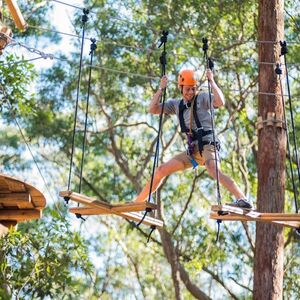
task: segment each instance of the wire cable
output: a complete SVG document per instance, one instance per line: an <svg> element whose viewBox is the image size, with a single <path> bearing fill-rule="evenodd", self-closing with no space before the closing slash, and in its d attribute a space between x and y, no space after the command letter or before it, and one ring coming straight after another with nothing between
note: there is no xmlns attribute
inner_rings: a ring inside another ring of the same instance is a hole
<svg viewBox="0 0 300 300"><path fill-rule="evenodd" d="M84 133L82 147L82 155L80 171L80 177L79 190L79 194L81 193L82 183L82 178L84 162L85 151L86 139L87 129L87 125L89 106L89 102L91 83L91 77L92 71L93 59L94 53L97 47L96 45L96 41L95 39L91 39L90 54L90 66L89 71L88 86L86 104L85 122L84 129Z"/></svg>
<svg viewBox="0 0 300 300"><path fill-rule="evenodd" d="M83 53L85 32L86 24L88 20L87 13L88 15L88 10L83 10L82 21L82 39L80 57L77 86L76 99L75 109L74 120L74 124L72 136L72 148L71 153L70 166L68 184L68 190L70 190L71 181L72 173L73 160L75 144L75 137L77 120L78 108L79 101L80 87L81 75L82 69Z"/></svg>

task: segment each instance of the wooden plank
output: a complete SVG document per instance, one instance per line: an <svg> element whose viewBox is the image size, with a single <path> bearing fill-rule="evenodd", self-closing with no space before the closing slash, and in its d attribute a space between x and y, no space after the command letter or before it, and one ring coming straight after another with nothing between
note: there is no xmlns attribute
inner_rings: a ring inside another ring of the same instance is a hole
<svg viewBox="0 0 300 300"><path fill-rule="evenodd" d="M106 210L101 208L85 207L74 207L69 209L70 212L75 214L88 215L103 215L112 214L120 216L126 219L132 220L138 222L142 219L143 215L137 212L117 212ZM150 217L146 216L142 223L149 226L153 225L159 228L163 228L163 222L160 220Z"/></svg>
<svg viewBox="0 0 300 300"><path fill-rule="evenodd" d="M73 208L69 208L69 212L76 214L87 215L102 215L111 214L111 212L107 212L107 210L103 210L102 208L86 207L71 207Z"/></svg>
<svg viewBox="0 0 300 300"><path fill-rule="evenodd" d="M152 209L153 210L157 209L157 205L153 203L145 202L141 202L137 203L131 202L132 203L117 204L113 204L112 206L112 210L118 212L133 212L144 211L148 208Z"/></svg>
<svg viewBox="0 0 300 300"><path fill-rule="evenodd" d="M60 193L59 191L59 196L63 197L63 198L67 197L71 200L85 205L89 205L94 206L105 209L111 209L112 207L113 206L108 203L104 202L91 197L86 196L75 192L69 191L61 191Z"/></svg>
<svg viewBox="0 0 300 300"><path fill-rule="evenodd" d="M226 205L222 205L224 206L212 206L212 211L217 212L217 211L228 212L230 216L234 215L245 216L255 219L259 219L275 221L300 221L300 214L297 214L293 213L294 214L286 213L261 213L256 211L246 210L239 208L233 207Z"/></svg>
<svg viewBox="0 0 300 300"><path fill-rule="evenodd" d="M27 25L26 21L25 21L17 3L16 0L5 0L5 2L6 2L10 12L18 29L21 30L22 30L26 29Z"/></svg>
<svg viewBox="0 0 300 300"><path fill-rule="evenodd" d="M255 218L243 215L227 214L229 215L219 215L215 212L211 212L210 214L210 218L212 219L226 221L243 221L264 222L269 222L293 228L300 228L300 220L299 216L284 219L281 217L273 217L273 219L269 218L264 218L264 215L263 217Z"/></svg>
<svg viewBox="0 0 300 300"><path fill-rule="evenodd" d="M163 224L164 225L162 221L151 217L146 216L142 223L146 225L151 226L153 225L157 227L158 228L163 228ZM127 219L132 220L138 222L140 222L143 216L143 215L137 212L123 212L125 213L121 213L121 216Z"/></svg>
<svg viewBox="0 0 300 300"><path fill-rule="evenodd" d="M283 226L297 229L300 228L300 222L298 221L278 221L263 219L256 219L244 216L233 215L221 216L220 216L216 213L211 213L210 218L212 219L226 221L244 221L263 222L267 222L272 223L276 225L280 225Z"/></svg>
<svg viewBox="0 0 300 300"><path fill-rule="evenodd" d="M116 212L130 212L143 211L147 209L145 208L157 209L157 205L152 203L146 202L137 203L129 202L131 203L126 203L112 204L101 201L94 198L90 197L70 191L62 191L58 194L62 197L66 197L70 198L70 200L86 205L92 205L93 207L97 207L101 209L107 209Z"/></svg>
<svg viewBox="0 0 300 300"><path fill-rule="evenodd" d="M4 178L5 181L7 185L10 192L25 192L26 190L25 184L24 183L17 180L16 180L9 178L5 177L7 178Z"/></svg>
<svg viewBox="0 0 300 300"><path fill-rule="evenodd" d="M29 193L13 193L7 194L9 193L2 194L1 192L0 197L0 203L2 206L3 207L8 207L10 206L22 208L32 208L34 207L32 203L31 202L31 197Z"/></svg>
<svg viewBox="0 0 300 300"><path fill-rule="evenodd" d="M6 221L13 220L18 221L16 222L26 221L34 219L39 219L42 215L42 214L41 210L35 209L4 209L0 210L0 220Z"/></svg>

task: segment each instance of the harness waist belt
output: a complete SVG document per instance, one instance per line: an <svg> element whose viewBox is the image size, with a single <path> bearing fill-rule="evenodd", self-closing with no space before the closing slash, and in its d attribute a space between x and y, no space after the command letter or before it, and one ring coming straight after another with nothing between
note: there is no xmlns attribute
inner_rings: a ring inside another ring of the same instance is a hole
<svg viewBox="0 0 300 300"><path fill-rule="evenodd" d="M208 130L206 131L202 130L197 131L193 130L192 140L194 141L198 140L198 136L201 135L201 137L203 137L207 135L212 134L213 132L212 130ZM201 131L201 134L200 132Z"/></svg>

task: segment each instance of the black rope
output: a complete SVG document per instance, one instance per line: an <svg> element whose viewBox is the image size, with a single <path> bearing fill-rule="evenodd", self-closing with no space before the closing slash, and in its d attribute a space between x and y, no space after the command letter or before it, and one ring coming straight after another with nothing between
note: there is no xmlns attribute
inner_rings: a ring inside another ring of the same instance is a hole
<svg viewBox="0 0 300 300"><path fill-rule="evenodd" d="M150 208L146 208L145 212L142 218L136 225L136 227L140 227L138 226L143 222L147 215L147 214L151 212L153 210Z"/></svg>
<svg viewBox="0 0 300 300"><path fill-rule="evenodd" d="M80 220L86 221L86 218L83 218L81 214L77 213L75 213L75 215L77 219L82 219Z"/></svg>
<svg viewBox="0 0 300 300"><path fill-rule="evenodd" d="M298 178L299 186L300 184L300 170L298 154L298 149L296 139L296 132L295 128L293 111L291 97L290 87L289 80L287 63L286 59L286 55L288 52L287 44L286 41L280 41L281 49L281 54L284 58L284 60L286 75L287 88L288 92L289 108L291 121L292 131L293 144L294 148L294 153L296 162ZM296 189L295 196L295 205L296 213L298 213L298 206L296 198L297 198L297 191ZM283 93L281 89L281 93L283 96Z"/></svg>
<svg viewBox="0 0 300 300"><path fill-rule="evenodd" d="M222 222L222 220L218 219L217 222L217 234L215 242L218 242L219 241L220 233L220 225Z"/></svg>
<svg viewBox="0 0 300 300"><path fill-rule="evenodd" d="M289 137L289 132L286 115L285 109L285 103L283 93L282 81L281 80L282 70L279 63L276 67L275 70L275 72L278 76L280 84L281 98L282 99L283 115L284 126L286 131L287 147L288 151L289 163L291 177L293 190L294 200L296 211L296 213L298 213L297 198L297 192L294 175L293 170L292 162L291 149Z"/></svg>
<svg viewBox="0 0 300 300"><path fill-rule="evenodd" d="M212 129L213 139L214 145L216 145L215 126L214 117L214 113L212 107L212 99L211 94L212 90L209 78L208 80L208 90L210 105L210 111L211 117ZM208 45L208 41L207 37L202 39L203 44L203 48L204 56L206 63L206 67L210 69L211 70L213 70L214 65L212 60L207 56ZM222 205L221 201L220 184L219 173L217 155L217 150L215 146L214 148L214 152L216 164L216 168L217 186L217 200L219 205Z"/></svg>
<svg viewBox="0 0 300 300"><path fill-rule="evenodd" d="M96 43L96 39L91 39L90 52L90 60L89 73L88 86L86 104L85 123L84 130L84 134L82 146L82 156L81 160L80 177L79 189L79 193L81 193L82 183L82 178L84 161L85 151L86 140L87 126L88 115L89 105L90 90L91 84L91 77L93 64L93 60L94 52L97 48Z"/></svg>
<svg viewBox="0 0 300 300"><path fill-rule="evenodd" d="M155 169L158 165L159 151L159 145L162 128L163 113L166 96L166 89L163 90L163 95L162 106L159 121L159 127L157 137L156 146L153 165L151 178L149 190L148 200L146 200L150 203L151 202L151 198L153 183L154 179ZM160 57L160 61L162 69L161 74L163 77L166 73L166 47L168 32L163 30L162 35L160 39L160 44L158 47L159 49L162 45L163 47L163 51ZM143 217L140 222L136 225L138 227L143 221L148 213L152 211L148 209L147 209L146 210Z"/></svg>
<svg viewBox="0 0 300 300"><path fill-rule="evenodd" d="M82 21L82 38L81 47L80 60L78 77L77 88L76 104L75 109L74 119L74 123L72 139L72 148L71 153L70 166L68 184L68 190L70 190L72 171L73 161L75 142L76 125L77 121L78 105L79 102L80 84L81 79L82 63L83 52L85 36L85 30L86 24L88 20L88 16L89 10L85 9L83 10Z"/></svg>
<svg viewBox="0 0 300 300"><path fill-rule="evenodd" d="M212 107L212 103L211 90L212 92L211 86L209 78L207 82L208 84L208 90L210 106L211 121L212 125L212 129L213 139L214 145L216 145L215 129L214 114ZM217 187L217 201L219 205L222 205L221 201L220 184L219 174L218 163L217 151L216 146L214 147L214 151L216 166ZM203 45L202 50L203 50L206 63L206 68L208 68L211 70L213 70L214 65L212 60L208 57L207 53L208 47L208 41L207 37L202 39ZM217 221L217 230L216 243L219 239L220 231L220 225L223 221L219 219Z"/></svg>
<svg viewBox="0 0 300 300"><path fill-rule="evenodd" d="M152 190L155 171L155 169L158 165L159 155L159 145L162 128L163 112L165 103L166 95L166 89L164 89L163 92L162 102L162 106L159 121L159 127L157 137L156 147L153 166L149 192L148 198L148 202L152 201L151 200L151 192ZM167 41L168 31L164 31L162 32L162 36L160 39L161 43L158 47L159 49L162 45L163 47L163 51L160 57L161 69L161 77L165 75L166 73L166 63L167 65L166 56L166 45Z"/></svg>
<svg viewBox="0 0 300 300"><path fill-rule="evenodd" d="M151 227L151 230L147 238L147 243L149 243L150 239L152 234L156 228L155 224L154 226L153 224Z"/></svg>

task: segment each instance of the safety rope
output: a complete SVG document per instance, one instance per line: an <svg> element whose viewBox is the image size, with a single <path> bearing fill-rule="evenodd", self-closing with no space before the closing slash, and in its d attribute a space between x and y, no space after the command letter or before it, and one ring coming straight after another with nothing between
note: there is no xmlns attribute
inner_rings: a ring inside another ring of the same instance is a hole
<svg viewBox="0 0 300 300"><path fill-rule="evenodd" d="M163 114L166 97L166 89L167 88L163 89L162 100L162 104L159 121L159 125L157 137L156 146L153 165L151 178L149 191L148 200L147 200L150 204L151 200L151 197L154 178L155 170L158 165L159 157L159 144L162 130L162 126ZM161 56L160 55L161 71L161 77L165 75L166 73L166 63L167 65L166 56L166 46L168 34L169 34L168 31L163 30L162 35L160 39L160 44L158 47L159 49L162 45L163 46L163 50ZM151 210L147 209L149 210L146 210L142 219L137 225L137 227L140 225L146 216ZM150 236L154 230L152 230L149 236L150 239ZM156 193L156 197L157 199L157 195Z"/></svg>
<svg viewBox="0 0 300 300"><path fill-rule="evenodd" d="M211 94L212 90L209 78L207 82L208 86L208 90L210 106L210 113L211 117L212 129L213 139L214 145L216 145L215 126L213 105L212 102L212 98ZM221 201L220 184L219 174L218 163L218 159L217 150L215 146L214 148L214 152L216 164L216 168L217 190L217 200L219 205L222 205ZM206 62L206 65L207 69L213 70L214 64L213 66L213 61L209 58L207 54L208 46L208 41L207 37L202 39L203 44L203 48L202 49L204 53L204 57Z"/></svg>
<svg viewBox="0 0 300 300"><path fill-rule="evenodd" d="M214 112L213 108L212 107L212 99L211 94L212 90L209 78L207 81L208 86L208 90L210 107L210 111L212 127L213 141L214 145L216 145L215 129ZM216 175L217 183L217 201L220 206L221 204L220 182L219 175L218 162L218 158L216 146L214 146L215 166ZM207 54L208 46L208 41L207 37L202 39L203 45L202 49L204 53L204 57L206 64L206 68L212 70L213 70L214 64L213 66L213 61L209 58ZM223 221L219 219L217 221L217 230L216 243L219 239L220 233L220 225Z"/></svg>
<svg viewBox="0 0 300 300"><path fill-rule="evenodd" d="M281 49L281 54L284 58L286 80L288 93L289 107L290 116L292 129L292 134L293 142L294 152L296 163L298 177L298 181L299 185L297 186L300 186L300 168L299 163L298 148L296 138L296 131L294 121L294 117L292 104L289 80L287 63L286 56L287 52L288 54L288 50L286 41L280 41ZM295 205L296 213L298 213L298 206L296 198L295 200ZM295 197L297 198L298 194L296 189ZM283 94L282 89L281 92Z"/></svg>
<svg viewBox="0 0 300 300"><path fill-rule="evenodd" d="M91 82L91 75L92 71L93 59L94 53L97 48L96 43L96 39L91 39L90 52L90 64L89 73L88 86L86 103L85 122L84 130L84 134L82 146L82 155L80 171L80 178L79 189L79 193L81 193L82 183L82 178L84 161L85 151L86 140L87 126L88 115L89 103L90 92Z"/></svg>
<svg viewBox="0 0 300 300"><path fill-rule="evenodd" d="M89 12L87 9L84 9L81 21L82 21L82 36L81 47L80 58L79 69L77 85L77 90L76 101L74 119L74 124L72 138L72 148L71 153L70 166L68 184L68 190L70 190L71 181L72 173L73 160L75 144L75 137L77 120L78 108L79 101L80 85L82 68L83 48L84 48L85 32L86 24L88 20L88 16L87 16ZM68 197L65 197L65 201L68 203L69 199Z"/></svg>
<svg viewBox="0 0 300 300"><path fill-rule="evenodd" d="M293 189L294 201L296 209L296 213L298 213L297 202L297 196L296 187L293 169L292 162L291 148L290 143L289 134L289 130L286 115L285 109L286 110L284 97L282 94L281 98L282 102L283 116L283 121L286 132L287 145L290 171ZM276 67L275 72L278 76L280 84L280 90L283 95L282 79L281 80L282 70L280 64L278 63Z"/></svg>
<svg viewBox="0 0 300 300"><path fill-rule="evenodd" d="M297 197L298 195L296 185L296 181L294 177L292 158L292 154L289 136L289 129L285 110L286 110L285 102L283 94L282 79L281 80L282 70L280 64L278 63L275 69L275 72L278 76L280 84L281 97L282 101L283 113L284 123L286 131L287 146L289 162L290 172L292 183L294 200L295 208L296 213L298 213L298 208ZM296 163L298 175L298 180L300 185L300 179L299 164L297 150L296 136L294 122L294 118L292 105L291 100L289 83L287 66L285 56L288 52L286 43L285 41L280 43L281 47L281 56L284 56L285 69L286 73L287 87L288 93L290 117L291 121L293 142L294 151Z"/></svg>

